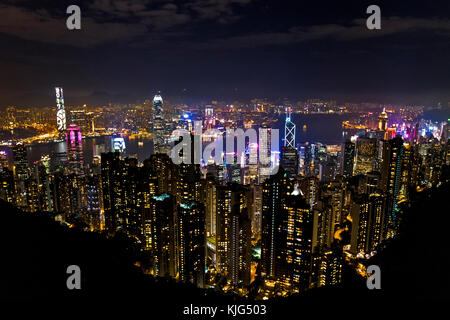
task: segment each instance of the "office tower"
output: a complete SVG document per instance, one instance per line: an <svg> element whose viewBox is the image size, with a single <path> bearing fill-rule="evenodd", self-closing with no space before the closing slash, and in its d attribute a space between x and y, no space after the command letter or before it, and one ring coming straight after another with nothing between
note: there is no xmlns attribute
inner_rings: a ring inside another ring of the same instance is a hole
<svg viewBox="0 0 450 320"><path fill-rule="evenodd" d="M153 135L154 153L164 153L167 151L165 146L166 142L164 138L164 128L166 124L164 121L163 110L163 101L162 97L158 94L156 94L153 99Z"/></svg>
<svg viewBox="0 0 450 320"><path fill-rule="evenodd" d="M378 130L382 131L386 131L388 127L388 116L385 110L385 108L383 108L383 112L379 115Z"/></svg>
<svg viewBox="0 0 450 320"><path fill-rule="evenodd" d="M401 167L404 151L403 142L402 137L398 136L393 139L386 142L383 146L383 155L382 178L382 187L388 196L387 201L387 216L388 232L387 237L390 238L394 236L397 230L399 221L398 218L398 214L399 210L397 205L399 192L401 185Z"/></svg>
<svg viewBox="0 0 450 320"><path fill-rule="evenodd" d="M284 146L286 147L290 147L294 148L296 147L295 142L295 136L296 126L291 120L291 114L292 110L290 107L286 109L285 132L284 139Z"/></svg>
<svg viewBox="0 0 450 320"><path fill-rule="evenodd" d="M62 134L66 131L66 114L64 104L63 89L60 87L56 87L55 90L56 94L56 98L57 114L56 113L57 121L57 127L58 131Z"/></svg>
<svg viewBox="0 0 450 320"><path fill-rule="evenodd" d="M205 109L205 118L204 122L206 127L206 130L209 130L215 127L215 123L214 110L211 106L206 106Z"/></svg>
<svg viewBox="0 0 450 320"><path fill-rule="evenodd" d="M179 280L195 284L199 287L203 287L204 283L205 265L205 247L206 243L205 230L205 209L203 204L193 201L186 201L178 206L178 221L177 225L178 229L178 248L179 252L178 261Z"/></svg>
<svg viewBox="0 0 450 320"><path fill-rule="evenodd" d="M352 176L353 175L353 171L355 152L355 144L348 140L349 141L346 141L344 145L343 162L343 176L347 178Z"/></svg>
<svg viewBox="0 0 450 320"><path fill-rule="evenodd" d="M271 139L270 132L271 134L270 128L259 128L259 182L261 183L266 178L270 175L271 144L270 143Z"/></svg>
<svg viewBox="0 0 450 320"><path fill-rule="evenodd" d="M269 128L259 128L259 171L258 182L261 183L270 175L278 170L279 162L279 141L278 130L272 130Z"/></svg>
<svg viewBox="0 0 450 320"><path fill-rule="evenodd" d="M84 176L84 160L82 140L82 136L81 132L79 128L76 124L71 124L67 129L66 140L67 144L68 162L69 169L71 174L79 175Z"/></svg>
<svg viewBox="0 0 450 320"><path fill-rule="evenodd" d="M72 124L76 124L80 129L83 134L93 131L92 128L92 123L91 114L87 113L85 109L80 109L78 110L70 110L70 123Z"/></svg>
<svg viewBox="0 0 450 320"><path fill-rule="evenodd" d="M169 276L175 278L178 271L178 256L179 258L177 242L177 214L176 201L173 196L166 194L162 194L157 196L153 196L150 202L150 216L145 218L151 220L152 253L153 261L153 274L156 276Z"/></svg>
<svg viewBox="0 0 450 320"><path fill-rule="evenodd" d="M280 164L281 166L285 171L288 175L289 177L294 178L298 175L299 159L298 153L296 148L292 147L282 147L281 150Z"/></svg>
<svg viewBox="0 0 450 320"><path fill-rule="evenodd" d="M356 144L356 153L354 171L354 175L363 174L372 171L374 166L377 155L377 140L375 139L364 137L358 137Z"/></svg>
<svg viewBox="0 0 450 320"><path fill-rule="evenodd" d="M247 260L251 254L251 246L243 247L251 235L249 228L246 234L241 232L248 227L244 216L248 216L248 207L247 194L249 191L246 187L236 184L229 184L224 186L218 185L216 189L216 197L217 201L216 208L217 212L216 219L216 268L219 273L226 274L228 281L235 285L240 281L248 281L250 273L250 265Z"/></svg>

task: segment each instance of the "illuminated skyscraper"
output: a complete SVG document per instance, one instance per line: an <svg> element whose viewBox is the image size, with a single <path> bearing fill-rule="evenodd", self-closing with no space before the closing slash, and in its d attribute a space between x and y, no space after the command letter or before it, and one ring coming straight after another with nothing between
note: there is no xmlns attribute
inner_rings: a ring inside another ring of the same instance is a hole
<svg viewBox="0 0 450 320"><path fill-rule="evenodd" d="M150 205L151 228L154 276L167 276L176 277L178 270L178 249L176 238L177 240L177 211L175 198L167 194L162 194L151 198Z"/></svg>
<svg viewBox="0 0 450 320"><path fill-rule="evenodd" d="M217 192L216 197L217 201L216 210L217 208L216 225L216 254L217 270L223 274L227 274L228 280L233 285L240 283L248 284L250 277L250 267L251 249L250 242L251 233L250 222L248 219L248 195L249 189L241 185L235 184L229 184L225 186L217 186Z"/></svg>
<svg viewBox="0 0 450 320"><path fill-rule="evenodd" d="M28 164L27 151L26 146L22 144L19 144L13 147L14 169L15 176L20 180L24 181L25 180L30 176L30 172Z"/></svg>
<svg viewBox="0 0 450 320"><path fill-rule="evenodd" d="M55 90L56 94L56 98L57 114L56 113L57 119L57 128L60 133L64 133L66 129L66 114L64 106L64 104L63 89L60 87L56 87Z"/></svg>
<svg viewBox="0 0 450 320"><path fill-rule="evenodd" d="M351 207L352 224L351 245L351 249L353 253L369 254L377 249L377 246L384 240L385 230L385 196L378 193L373 193L371 194L363 194L352 202Z"/></svg>
<svg viewBox="0 0 450 320"><path fill-rule="evenodd" d="M360 174L364 174L373 170L375 163L377 155L377 140L373 138L359 137L356 142L356 159L354 169L354 175Z"/></svg>
<svg viewBox="0 0 450 320"><path fill-rule="evenodd" d="M353 174L354 159L355 153L355 144L349 140L347 141L346 141L344 145L343 162L343 176L347 178L352 176Z"/></svg>
<svg viewBox="0 0 450 320"><path fill-rule="evenodd" d="M0 173L4 168L8 169L9 167L8 159L8 155L6 151L0 151Z"/></svg>
<svg viewBox="0 0 450 320"><path fill-rule="evenodd" d="M0 172L0 199L14 204L15 202L15 197L14 199L15 191L14 176L12 171L5 167Z"/></svg>
<svg viewBox="0 0 450 320"><path fill-rule="evenodd" d="M298 153L296 148L292 147L282 147L281 150L280 164L289 176L290 177L296 177L298 174L299 165L298 164L299 158Z"/></svg>
<svg viewBox="0 0 450 320"><path fill-rule="evenodd" d="M67 144L68 160L69 169L72 174L80 175L84 175L84 161L82 141L82 136L81 132L79 128L76 124L71 124L67 129L66 140Z"/></svg>
<svg viewBox="0 0 450 320"><path fill-rule="evenodd" d="M300 191L286 175L282 168L278 173L266 180L263 185L263 192L261 254L262 273L268 279L278 281L283 289L290 292L297 292L306 288L309 284L309 272L311 264L312 236L312 227L313 219L312 210Z"/></svg>
<svg viewBox="0 0 450 320"><path fill-rule="evenodd" d="M153 133L154 153L165 153L165 149L164 128L166 124L164 123L163 110L163 98L158 94L154 96L153 103Z"/></svg>
<svg viewBox="0 0 450 320"><path fill-rule="evenodd" d="M387 201L387 212L388 232L387 237L389 238L395 235L399 223L398 216L398 197L401 186L402 166L402 160L404 156L404 151L403 140L399 135L393 139L386 142L383 146L383 155L382 178L382 185L388 196Z"/></svg>
<svg viewBox="0 0 450 320"><path fill-rule="evenodd" d="M281 279L287 282L287 288L295 292L302 291L308 288L310 275L313 231L313 218L312 211L301 194L289 195L283 203L283 211L285 211L287 220L286 227L286 263L287 269L282 271Z"/></svg>
<svg viewBox="0 0 450 320"><path fill-rule="evenodd" d="M287 147L291 147L295 148L295 136L296 126L291 120L291 109L290 107L286 109L285 132L284 141L284 146Z"/></svg>
<svg viewBox="0 0 450 320"><path fill-rule="evenodd" d="M203 204L193 201L188 201L178 205L178 221L177 225L178 229L178 236L177 234L179 255L178 260L179 277L181 281L197 284L196 285L203 288L205 268L205 245L206 241L205 234L205 212Z"/></svg>
<svg viewBox="0 0 450 320"><path fill-rule="evenodd" d="M386 131L388 127L388 116L385 110L385 108L383 108L383 112L379 115L378 130L382 131Z"/></svg>
<svg viewBox="0 0 450 320"><path fill-rule="evenodd" d="M278 275L283 271L278 272L282 266L278 260L285 261L285 256L281 257L285 248L286 236L286 229L283 225L284 218L282 213L282 203L288 194L292 191L292 186L282 168L281 168L277 174L272 176L264 182L262 189L262 238L261 257L262 271L265 276L271 279L276 279Z"/></svg>

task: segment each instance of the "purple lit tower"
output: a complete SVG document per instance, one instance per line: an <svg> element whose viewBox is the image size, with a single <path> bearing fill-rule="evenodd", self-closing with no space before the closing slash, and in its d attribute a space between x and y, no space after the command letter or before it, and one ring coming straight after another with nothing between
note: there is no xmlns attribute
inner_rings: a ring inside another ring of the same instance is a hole
<svg viewBox="0 0 450 320"><path fill-rule="evenodd" d="M75 124L71 124L67 129L66 138L67 143L68 161L70 172L77 175L84 175L83 147L82 146L82 135L79 127Z"/></svg>

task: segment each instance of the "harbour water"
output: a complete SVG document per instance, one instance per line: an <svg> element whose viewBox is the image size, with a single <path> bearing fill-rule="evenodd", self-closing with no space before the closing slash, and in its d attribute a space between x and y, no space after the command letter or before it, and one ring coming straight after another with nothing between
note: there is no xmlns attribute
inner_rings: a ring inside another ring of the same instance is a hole
<svg viewBox="0 0 450 320"><path fill-rule="evenodd" d="M344 141L342 126L342 121L349 120L353 114L293 114L291 120L296 124L296 143L300 143L311 142L309 143L321 142L325 144L338 144ZM136 157L140 163L151 156L153 149L153 143L151 139L147 138L138 138L134 139L124 136L125 146L124 157L131 156ZM108 152L112 150L112 142L113 136L101 136L99 137L87 137L83 139L83 150L85 163L91 163L94 156L98 155L102 152ZM27 146L27 153L30 166L44 155L50 156L54 153L63 152L67 152L67 147L65 142L52 142L48 143L35 144ZM280 139L284 138L284 133L285 115L281 115L273 127L279 129ZM0 150L7 151L10 164L13 162L11 147L0 147ZM280 147L284 142L280 141Z"/></svg>

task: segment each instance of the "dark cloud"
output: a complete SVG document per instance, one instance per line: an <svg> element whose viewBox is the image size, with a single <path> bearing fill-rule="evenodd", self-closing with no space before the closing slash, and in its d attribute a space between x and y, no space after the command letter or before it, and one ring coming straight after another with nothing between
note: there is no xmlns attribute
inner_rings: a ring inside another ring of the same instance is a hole
<svg viewBox="0 0 450 320"><path fill-rule="evenodd" d="M266 46L289 45L319 39L330 39L338 41L348 41L372 38L378 38L403 33L409 33L422 31L431 34L439 35L445 38L450 37L450 19L429 19L405 17L388 17L383 19L381 30L370 30L366 28L366 19L358 19L354 20L348 25L329 24L295 27L291 28L285 32L267 32L235 36L227 38L215 39L196 46L199 49L224 48L253 48Z"/></svg>
<svg viewBox="0 0 450 320"><path fill-rule="evenodd" d="M413 100L447 97L449 84L450 24L448 16L449 2L438 0L431 2L412 0L406 5L391 1L379 1L382 14L381 30L367 30L366 25L366 7L373 2L364 0L349 0L343 3L332 1L228 0L58 0L24 0L12 1L4 0L0 6L0 105L28 102L54 101L50 88L57 83L67 87L67 94L72 102L77 98L85 102L146 96L155 90L178 93L183 87L196 96L233 95L294 95L347 95L373 97L409 96ZM82 15L82 30L70 31L66 28L66 7L71 4L80 5ZM368 65L372 66L370 74L365 71ZM109 93L99 95L91 92Z"/></svg>

